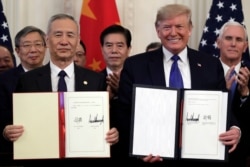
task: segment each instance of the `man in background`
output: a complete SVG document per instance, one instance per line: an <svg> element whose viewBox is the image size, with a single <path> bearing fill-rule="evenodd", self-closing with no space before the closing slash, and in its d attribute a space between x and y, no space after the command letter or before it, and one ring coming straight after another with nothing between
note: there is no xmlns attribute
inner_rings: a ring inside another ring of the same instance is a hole
<svg viewBox="0 0 250 167"><path fill-rule="evenodd" d="M250 148L249 139L250 134L249 123L248 125L249 120L244 117L248 117L247 113L249 112L250 106L244 103L249 103L249 89L250 85L249 80L250 73L246 63L242 61L242 54L246 51L248 46L246 29L240 23L233 21L227 22L221 27L219 35L217 39L217 44L220 51L220 60L222 64L224 71L227 87L231 101L232 110L238 119L240 125L241 131L241 138L236 151L229 155L229 166L246 166L246 160L247 152Z"/></svg>
<svg viewBox="0 0 250 167"><path fill-rule="evenodd" d="M100 36L100 41L102 48L101 47L102 53L106 64L106 68L101 72L106 76L107 90L112 94L110 98L114 98L117 94L121 70L122 70L125 59L129 56L131 49L131 41L132 39L131 34L129 30L120 25L111 25L103 30Z"/></svg>
<svg viewBox="0 0 250 167"><path fill-rule="evenodd" d="M15 67L15 58L13 54L6 46L1 46L0 44L0 74L10 69Z"/></svg>
<svg viewBox="0 0 250 167"><path fill-rule="evenodd" d="M86 47L83 41L81 39L79 43L77 46L75 55L74 59L74 63L80 66L85 67L86 61Z"/></svg>
<svg viewBox="0 0 250 167"><path fill-rule="evenodd" d="M0 75L0 100L1 98L0 105L0 131L3 132L4 126L12 122L9 121L12 120L12 94L16 87L17 82L19 78L23 73L34 69L43 65L43 61L45 56L46 47L45 42L45 33L40 29L36 27L32 26L27 26L22 29L16 34L15 39L15 50L20 60L20 64L15 68L9 70L5 72ZM0 160L5 159L3 160L8 160L12 159L12 150L13 150L11 142L3 138L3 135L1 135L0 149L1 151Z"/></svg>
<svg viewBox="0 0 250 167"><path fill-rule="evenodd" d="M123 67L124 62L127 57L129 56L131 49L131 41L132 39L130 31L124 27L120 25L112 25L107 27L101 32L100 39L102 53L106 64L106 68L100 72L103 73L106 78L106 86L105 86L110 95L110 112L111 126L115 126L116 127L118 119L117 118L116 112L114 110L117 106L117 101L118 89L120 77L120 73ZM112 147L111 152L111 157L113 162L117 165L120 163L119 160L123 155L121 155L122 152L120 147L120 143L117 143L116 145Z"/></svg>
<svg viewBox="0 0 250 167"><path fill-rule="evenodd" d="M146 47L146 51L145 49L146 52L155 50L161 47L161 43L159 42L153 42L149 43Z"/></svg>

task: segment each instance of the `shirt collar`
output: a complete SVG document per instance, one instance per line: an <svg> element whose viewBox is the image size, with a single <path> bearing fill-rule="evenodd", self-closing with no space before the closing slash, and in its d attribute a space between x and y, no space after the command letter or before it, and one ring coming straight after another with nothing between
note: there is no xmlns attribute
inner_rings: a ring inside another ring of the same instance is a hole
<svg viewBox="0 0 250 167"><path fill-rule="evenodd" d="M53 76L57 76L60 71L63 70L64 70L69 78L71 78L74 72L74 63L73 62L66 67L65 69L61 69L57 66L54 64L53 63L51 60L50 63L51 72Z"/></svg>
<svg viewBox="0 0 250 167"><path fill-rule="evenodd" d="M180 58L181 62L186 63L188 62L187 51L187 47L185 47L178 55ZM170 61L172 56L173 56L173 53L169 52L165 47L163 47L163 51L164 57L166 61Z"/></svg>
<svg viewBox="0 0 250 167"><path fill-rule="evenodd" d="M221 62L221 58L220 60L224 70L224 75L225 77L227 72L230 68L230 67L222 61ZM238 74L241 66L241 62L239 62L235 67L235 69L234 69L237 74Z"/></svg>

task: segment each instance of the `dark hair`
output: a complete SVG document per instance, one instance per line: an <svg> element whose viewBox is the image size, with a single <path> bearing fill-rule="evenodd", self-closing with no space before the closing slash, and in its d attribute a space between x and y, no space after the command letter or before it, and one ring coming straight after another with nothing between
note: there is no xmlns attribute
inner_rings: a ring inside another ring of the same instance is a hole
<svg viewBox="0 0 250 167"><path fill-rule="evenodd" d="M126 39L126 43L127 47L131 47L131 41L132 39L131 34L129 30L120 25L118 25L114 24L114 25L109 26L104 29L101 33L100 38L100 42L103 47L104 43L104 39L107 35L115 33L119 33L123 35L124 35L125 39Z"/></svg>
<svg viewBox="0 0 250 167"><path fill-rule="evenodd" d="M38 32L41 37L43 41L44 45L46 45L45 39L45 35L44 31L43 31L40 29L34 26L27 26L25 27L18 32L15 37L15 47L19 48L20 46L20 42L21 38L26 36L28 34L34 32Z"/></svg>
<svg viewBox="0 0 250 167"><path fill-rule="evenodd" d="M157 49L161 47L161 43L159 42L151 42L151 43L147 45L146 50L147 51L150 49Z"/></svg>
<svg viewBox="0 0 250 167"><path fill-rule="evenodd" d="M14 67L16 67L16 58L13 52L10 47L9 47L5 45L0 45L2 47L6 48L10 54L13 61Z"/></svg>
<svg viewBox="0 0 250 167"><path fill-rule="evenodd" d="M80 44L83 48L85 52L85 56L87 51L86 48L86 47L83 41L81 40L80 39Z"/></svg>

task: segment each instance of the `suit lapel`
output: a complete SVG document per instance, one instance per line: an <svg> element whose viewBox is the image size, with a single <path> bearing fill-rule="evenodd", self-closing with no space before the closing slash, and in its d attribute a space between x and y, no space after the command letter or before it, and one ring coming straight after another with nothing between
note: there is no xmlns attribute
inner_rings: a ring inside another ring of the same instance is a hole
<svg viewBox="0 0 250 167"><path fill-rule="evenodd" d="M150 76L152 79L152 81L153 85L166 86L164 71L163 62L163 57L162 48L161 48L156 51L152 53L153 54L148 56L150 56L149 59L150 59L149 64L149 68Z"/></svg>
<svg viewBox="0 0 250 167"><path fill-rule="evenodd" d="M13 78L13 80L17 82L17 81L21 74L23 74L25 72L21 64L16 68L14 68L13 73L11 77Z"/></svg>
<svg viewBox="0 0 250 167"><path fill-rule="evenodd" d="M52 91L51 80L51 72L50 68L49 63L43 67L38 73L37 82L38 86L41 91Z"/></svg>
<svg viewBox="0 0 250 167"><path fill-rule="evenodd" d="M105 81L106 81L106 77L108 76L107 69L105 67L101 72L105 77ZM104 83L105 87L106 89L107 87L107 83L106 82Z"/></svg>
<svg viewBox="0 0 250 167"><path fill-rule="evenodd" d="M199 88L202 84L202 80L197 78L200 78L196 76L202 76L203 72L202 68L203 69L202 65L203 65L202 61L200 61L199 56L198 54L197 56L197 52L193 52L192 50L188 48L188 57L190 66L191 82L191 88L194 89Z"/></svg>
<svg viewBox="0 0 250 167"><path fill-rule="evenodd" d="M21 64L16 68L16 75L18 76L23 73L25 72L24 69Z"/></svg>
<svg viewBox="0 0 250 167"><path fill-rule="evenodd" d="M86 91L90 90L88 88L88 80L84 79L87 77L85 77L86 73L78 67L79 66L74 65L75 75L75 90L78 91Z"/></svg>

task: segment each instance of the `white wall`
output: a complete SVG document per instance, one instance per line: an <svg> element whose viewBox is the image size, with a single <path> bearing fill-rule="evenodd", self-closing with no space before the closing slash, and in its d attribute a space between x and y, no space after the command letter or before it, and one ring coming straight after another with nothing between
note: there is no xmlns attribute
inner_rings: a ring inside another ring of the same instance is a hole
<svg viewBox="0 0 250 167"><path fill-rule="evenodd" d="M132 50L131 55L144 51L147 44L153 41L158 41L154 27L154 22L157 10L162 6L168 3L179 3L184 4L190 7L192 11L192 18L194 26L193 32L189 42L189 46L196 49L198 48L199 42L202 34L202 30L205 23L207 14L211 6L212 0L116 0L121 22L122 25L130 29L132 33ZM78 21L80 18L80 12L82 4L82 0L2 0L4 11L8 21L10 29L11 36L13 42L16 33L25 26L29 25L33 25L38 27L45 31L46 31L47 22L50 17L54 14L62 12L72 14ZM247 10L247 6L250 6L250 0L242 0L243 9L244 13L246 26L249 34L250 28L250 10ZM45 62L49 61L47 55ZM19 59L16 60L19 62Z"/></svg>

